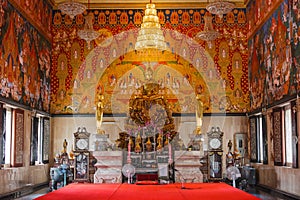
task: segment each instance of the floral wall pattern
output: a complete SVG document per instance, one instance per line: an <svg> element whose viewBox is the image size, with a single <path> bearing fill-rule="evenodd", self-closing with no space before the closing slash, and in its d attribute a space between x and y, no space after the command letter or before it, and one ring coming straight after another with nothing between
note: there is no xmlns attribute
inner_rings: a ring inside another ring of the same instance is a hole
<svg viewBox="0 0 300 200"><path fill-rule="evenodd" d="M95 93L103 93L105 97L105 113L123 113L128 111L128 99L135 91L138 86L143 84L148 66L154 69L153 76L156 82L169 88L169 99L173 112L194 113L193 103L195 99L195 93L201 93L206 113L220 113L229 112L236 113L247 112L249 105L247 55L247 43L246 39L247 29L245 10L236 8L222 19L215 17L215 29L222 33L220 37L211 43L206 43L195 37L198 32L202 30L204 25L203 16L207 13L205 9L197 9L183 10L179 9L167 10L158 10L158 14L169 49L162 54L140 54L134 51L134 47L139 26L142 22L143 10L90 10L94 15L94 29L101 34L92 44L90 50L86 42L77 37L77 31L83 28L84 18L87 14L78 15L72 20L68 15L62 15L59 10L53 12L53 43L51 77L51 113L59 114L78 113L82 114L89 113L95 113Z"/></svg>
<svg viewBox="0 0 300 200"><path fill-rule="evenodd" d="M0 95L5 98L38 110L49 112L50 98L50 70L51 60L50 56L51 52L51 44L44 36L27 21L21 13L10 4L7 0L3 0L0 4L0 39L1 43L0 47L0 78L1 82L0 87ZM47 5L47 9L51 6Z"/></svg>
<svg viewBox="0 0 300 200"><path fill-rule="evenodd" d="M274 12L271 16L249 41L249 65L250 73L249 77L250 85L250 93L251 111L272 105L281 100L293 97L297 92L297 86L299 79L299 66L297 66L299 54L296 50L298 47L298 42L299 38L298 29L299 19L294 11L296 11L295 7L299 6L299 2L291 4L288 0L285 0Z"/></svg>

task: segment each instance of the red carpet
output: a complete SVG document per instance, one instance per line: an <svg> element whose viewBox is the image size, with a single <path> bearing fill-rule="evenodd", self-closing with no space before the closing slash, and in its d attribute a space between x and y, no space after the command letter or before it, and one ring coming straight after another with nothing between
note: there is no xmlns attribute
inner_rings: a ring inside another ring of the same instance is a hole
<svg viewBox="0 0 300 200"><path fill-rule="evenodd" d="M153 185L118 184L100 184L74 183L55 191L49 193L43 196L36 198L36 200L86 200L90 199L95 200L132 200L136 199L143 200L156 200L160 199L167 200L212 200L216 199L229 200L257 200L260 199L243 191L235 188L224 183L185 183L185 189L181 189L181 184Z"/></svg>

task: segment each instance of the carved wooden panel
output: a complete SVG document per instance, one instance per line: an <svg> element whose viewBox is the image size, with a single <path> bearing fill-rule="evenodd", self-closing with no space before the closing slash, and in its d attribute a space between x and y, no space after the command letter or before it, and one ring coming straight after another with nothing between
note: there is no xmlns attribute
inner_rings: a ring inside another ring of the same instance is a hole
<svg viewBox="0 0 300 200"><path fill-rule="evenodd" d="M256 118L254 117L252 118L250 118L250 153L251 151L250 156L251 162L257 162L257 141L256 124Z"/></svg>
<svg viewBox="0 0 300 200"><path fill-rule="evenodd" d="M49 162L49 158L50 142L50 122L49 118L43 118L43 163L47 163Z"/></svg>
<svg viewBox="0 0 300 200"><path fill-rule="evenodd" d="M15 129L14 148L14 157L12 165L14 167L19 167L23 166L23 161L24 143L24 111L19 109L16 109L15 112Z"/></svg>
<svg viewBox="0 0 300 200"><path fill-rule="evenodd" d="M283 160L282 141L282 115L281 108L277 109L274 109L273 116L273 137L274 157L274 164L277 165L283 165Z"/></svg>

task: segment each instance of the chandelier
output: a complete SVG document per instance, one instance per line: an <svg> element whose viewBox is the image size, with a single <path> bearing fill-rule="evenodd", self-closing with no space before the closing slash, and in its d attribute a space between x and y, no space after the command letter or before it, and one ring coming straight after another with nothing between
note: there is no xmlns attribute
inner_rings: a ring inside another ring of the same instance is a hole
<svg viewBox="0 0 300 200"><path fill-rule="evenodd" d="M210 14L206 14L204 17L204 30L198 33L197 36L199 38L202 40L207 41L212 41L214 40L220 35L219 32L218 32L213 29L212 20L212 16Z"/></svg>
<svg viewBox="0 0 300 200"><path fill-rule="evenodd" d="M232 3L221 0L216 0L216 1L207 5L206 8L210 13L217 15L221 18L223 17L223 14L227 14L228 13L233 9L235 5Z"/></svg>
<svg viewBox="0 0 300 200"><path fill-rule="evenodd" d="M93 23L94 15L91 11L85 18L84 30L79 30L78 33L77 33L80 38L86 40L88 49L90 49L90 42L93 40L97 39L99 36L101 34L93 29Z"/></svg>
<svg viewBox="0 0 300 200"><path fill-rule="evenodd" d="M135 50L150 49L158 49L163 51L167 49L166 45L161 27L159 23L159 19L157 15L157 12L155 8L155 4L152 4L152 1L150 0L150 4L146 5L145 15L143 17L143 23L141 24L141 28L138 33L136 45L135 43Z"/></svg>
<svg viewBox="0 0 300 200"><path fill-rule="evenodd" d="M60 9L62 13L65 14L69 15L71 18L72 19L77 15L82 13L86 10L86 6L80 3L74 1L74 0L70 0L59 4L58 7L59 11Z"/></svg>

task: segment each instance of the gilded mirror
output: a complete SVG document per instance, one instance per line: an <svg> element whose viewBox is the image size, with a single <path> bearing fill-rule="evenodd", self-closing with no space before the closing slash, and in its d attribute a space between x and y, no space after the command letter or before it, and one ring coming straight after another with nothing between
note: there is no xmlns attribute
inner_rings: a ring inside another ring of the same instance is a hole
<svg viewBox="0 0 300 200"><path fill-rule="evenodd" d="M235 156L237 156L239 158L245 158L247 155L248 154L247 147L248 138L247 133L235 133L234 136L234 150Z"/></svg>

